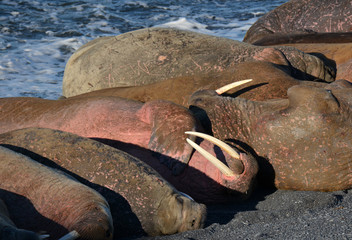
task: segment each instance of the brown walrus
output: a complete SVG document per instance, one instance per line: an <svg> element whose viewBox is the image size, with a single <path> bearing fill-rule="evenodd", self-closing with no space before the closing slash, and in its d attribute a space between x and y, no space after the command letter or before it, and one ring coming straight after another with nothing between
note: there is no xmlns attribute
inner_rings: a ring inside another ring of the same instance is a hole
<svg viewBox="0 0 352 240"><path fill-rule="evenodd" d="M352 9L351 2L348 0L333 1L329 0L291 0L274 9L257 20L247 31L243 41L253 44L267 37L277 34L302 34L300 35L316 33L345 33L351 32ZM315 38L319 39L319 35Z"/></svg>
<svg viewBox="0 0 352 240"><path fill-rule="evenodd" d="M72 175L81 182L99 192L108 200L112 214L115 231L114 238L140 236L146 233L152 235L171 234L201 228L205 222L206 210L205 206L185 197L160 176L156 171L139 160L126 153L91 139L78 136L74 134L57 130L48 129L28 128L0 134L0 144L29 156L33 159L46 165L60 170Z"/></svg>
<svg viewBox="0 0 352 240"><path fill-rule="evenodd" d="M336 79L345 79L352 82L352 39L347 43L339 43L339 39L335 39L335 42L323 43L308 43L310 42L304 43L282 43L282 45L287 45L292 46L304 52L320 57L329 61L333 61L336 66ZM332 34L325 34L328 35L334 35ZM334 41L333 39L330 41Z"/></svg>
<svg viewBox="0 0 352 240"><path fill-rule="evenodd" d="M101 96L112 96L126 98L144 102L160 99L167 100L188 107L188 101L190 96L195 92L199 90L208 89L214 90L230 83L245 79L253 79L250 83L244 84L226 93L227 95L231 94L235 94L244 98L259 101L270 99L281 98L287 97L287 89L292 86L302 84L320 86L326 85L328 83L322 83L309 81L305 81L294 78L292 70L287 66L280 65L264 61L251 61L247 62L239 63L231 68L221 72L179 77L141 86L127 87L119 87L107 88L86 93L75 96L76 97Z"/></svg>
<svg viewBox="0 0 352 240"><path fill-rule="evenodd" d="M76 231L82 239L97 239L105 240L113 238L113 231L112 220L109 206L105 199L97 192L73 179L43 165L23 155L3 147L0 147L0 196L6 203L16 226L36 232L44 231L48 233L52 239L56 239L70 231Z"/></svg>
<svg viewBox="0 0 352 240"><path fill-rule="evenodd" d="M70 97L91 91L114 87L139 86L176 78L220 73L229 69L242 62L253 61L265 61L285 66L294 72L294 77L301 79L321 79L329 82L334 80L334 72L318 58L289 47L260 47L229 39L177 29L165 28L146 28L114 36L95 39L84 45L71 56L66 65L63 80L63 96Z"/></svg>
<svg viewBox="0 0 352 240"><path fill-rule="evenodd" d="M259 158L260 173L267 171L266 180L270 177L274 180L275 186L280 189L327 191L333 191L349 189L352 187L352 116L351 112L352 102L352 91L351 84L345 81L333 82L325 88L318 88L310 86L294 86L288 89L288 99L261 101L252 101L241 98L232 98L220 96L213 91L198 91L191 97L190 104L197 109L204 119L203 124L208 125L207 129L220 139L226 139L253 151Z"/></svg>

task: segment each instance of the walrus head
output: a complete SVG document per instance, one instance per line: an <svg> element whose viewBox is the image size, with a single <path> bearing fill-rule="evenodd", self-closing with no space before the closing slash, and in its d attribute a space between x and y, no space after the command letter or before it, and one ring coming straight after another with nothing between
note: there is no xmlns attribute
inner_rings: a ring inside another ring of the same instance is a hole
<svg viewBox="0 0 352 240"><path fill-rule="evenodd" d="M206 217L206 206L202 204L196 203L193 199L186 195L175 191L175 192L162 200L158 209L158 228L162 234L173 234L179 232L183 232L198 229L203 227Z"/></svg>
<svg viewBox="0 0 352 240"><path fill-rule="evenodd" d="M261 173L266 172L271 174L265 176L265 180L274 178L275 186L280 189L327 191L334 191L348 189L352 187L351 168L352 144L352 133L351 129L352 119L351 109L352 105L352 88L340 83L334 86L323 88L299 85L289 88L287 94L288 98L264 101L253 101L240 98L233 98L220 96L214 91L201 91L194 93L190 100L191 105L202 111L203 117L208 119L208 129L216 138L231 140L249 149L259 156Z"/></svg>

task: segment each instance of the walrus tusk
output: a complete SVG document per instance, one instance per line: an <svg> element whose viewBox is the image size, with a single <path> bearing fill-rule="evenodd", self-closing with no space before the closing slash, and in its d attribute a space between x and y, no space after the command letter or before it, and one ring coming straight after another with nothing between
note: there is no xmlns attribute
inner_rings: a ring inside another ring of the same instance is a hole
<svg viewBox="0 0 352 240"><path fill-rule="evenodd" d="M80 234L76 231L74 230L72 231L59 239L60 240L74 240L80 237Z"/></svg>
<svg viewBox="0 0 352 240"><path fill-rule="evenodd" d="M185 193L181 192L179 192L180 194L181 195L193 201L195 200L192 198L192 197Z"/></svg>
<svg viewBox="0 0 352 240"><path fill-rule="evenodd" d="M251 79L245 79L247 80L243 80L231 83L224 86L220 88L219 88L216 90L217 94L221 95L222 94L230 90L231 89L239 86L249 82L253 80Z"/></svg>
<svg viewBox="0 0 352 240"><path fill-rule="evenodd" d="M210 142L216 145L221 148L221 149L225 151L231 156L238 159L240 158L239 154L230 146L229 145L214 137L203 133L190 131L186 131L185 133L191 135L197 136L209 141Z"/></svg>
<svg viewBox="0 0 352 240"><path fill-rule="evenodd" d="M225 175L231 177L236 175L233 171L215 157L209 153L204 149L191 140L187 138L186 141L196 150L209 161L216 167Z"/></svg>

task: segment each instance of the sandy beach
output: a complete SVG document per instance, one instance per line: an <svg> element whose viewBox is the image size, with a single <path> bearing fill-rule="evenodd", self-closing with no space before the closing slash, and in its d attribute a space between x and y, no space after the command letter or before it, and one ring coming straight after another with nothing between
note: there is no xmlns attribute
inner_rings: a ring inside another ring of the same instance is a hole
<svg viewBox="0 0 352 240"><path fill-rule="evenodd" d="M257 190L250 199L242 203L236 203L220 205L214 205L208 206L208 219L204 229L186 232L168 236L138 238L145 240L192 240L215 239L352 239L352 190L333 192L313 192L273 190L261 188Z"/></svg>

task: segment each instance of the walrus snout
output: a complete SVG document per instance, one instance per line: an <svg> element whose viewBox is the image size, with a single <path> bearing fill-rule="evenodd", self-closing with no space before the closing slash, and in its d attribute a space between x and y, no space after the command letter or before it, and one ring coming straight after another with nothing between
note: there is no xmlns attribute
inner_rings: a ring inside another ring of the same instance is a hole
<svg viewBox="0 0 352 240"><path fill-rule="evenodd" d="M223 184L229 189L233 190L237 192L245 195L249 195L253 189L253 187L259 168L258 164L254 157L250 155L244 153L240 153L239 159L242 161L243 165L243 172L235 179L228 178L227 180L225 175L223 179L224 183Z"/></svg>
<svg viewBox="0 0 352 240"><path fill-rule="evenodd" d="M163 199L158 210L158 221L159 229L162 234L173 234L179 232L184 232L190 230L198 229L203 227L206 217L206 207L204 204L200 204L189 198L185 196L178 193L174 193L167 198Z"/></svg>
<svg viewBox="0 0 352 240"><path fill-rule="evenodd" d="M205 167L203 170L204 173L223 186L230 192L238 193L247 195L252 190L254 181L255 181L258 170L258 164L253 156L237 152L233 147L222 141L212 136L203 133L195 132L185 132L188 134L195 136L200 137L209 142L211 147L207 147L208 150L212 150L212 153L204 149L187 138L187 142L205 158L214 165L214 168ZM196 159L200 159L200 157L195 157L199 154L196 152L192 160ZM207 146L204 143L203 146ZM221 156L221 159L217 158Z"/></svg>

